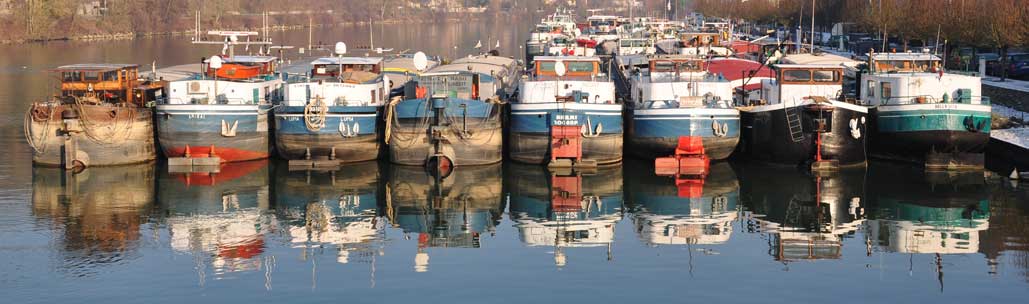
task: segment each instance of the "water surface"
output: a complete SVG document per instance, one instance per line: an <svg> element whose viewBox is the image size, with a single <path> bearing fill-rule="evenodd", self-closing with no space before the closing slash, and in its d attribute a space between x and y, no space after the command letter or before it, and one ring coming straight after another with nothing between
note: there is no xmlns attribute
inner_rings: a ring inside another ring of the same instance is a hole
<svg viewBox="0 0 1029 304"><path fill-rule="evenodd" d="M171 173L161 164L89 169L77 174L33 166L21 132L22 115L30 102L51 93L46 69L75 62L158 62L159 66L190 63L218 49L190 47L185 37L107 42L77 42L0 46L0 154L0 292L7 302L124 302L179 303L186 301L238 303L269 302L373 302L506 303L551 302L584 303L692 301L735 302L1022 302L1029 294L1029 193L1021 186L980 172L932 175L907 165L873 162L868 168L818 176L792 169L736 162L715 164L706 179L677 179L655 176L648 162L631 161L582 176L553 176L542 167L513 164L461 168L439 181L419 168L369 162L323 172L292 171L278 160L229 164L216 173ZM528 20L505 19L465 23L376 26L377 40L392 48L425 47L430 54L467 53L476 41L500 38L505 53L518 54L516 41L523 41ZM318 30L317 40L366 42L366 26ZM306 32L286 32L275 38L296 45L306 44Z"/></svg>

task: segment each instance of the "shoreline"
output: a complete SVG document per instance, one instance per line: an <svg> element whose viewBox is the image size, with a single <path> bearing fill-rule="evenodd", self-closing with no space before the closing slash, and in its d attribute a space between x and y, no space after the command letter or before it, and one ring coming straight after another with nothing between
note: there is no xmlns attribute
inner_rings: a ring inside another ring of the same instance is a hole
<svg viewBox="0 0 1029 304"><path fill-rule="evenodd" d="M0 45L21 45L38 43L43 44L51 42L66 42L70 41L83 42L97 42L160 37L170 37L192 35L195 29L159 32L145 32L141 33L129 32L102 34L92 34L76 35L43 39L30 39L0 40ZM432 22L462 22L470 18L475 19L487 17L496 17L509 15L478 13L477 14L451 15L441 18L432 17L426 18L407 18L399 19L395 18L376 21L375 24L420 24ZM328 28L366 25L372 22L364 21L345 21L336 23L302 24L268 25L269 32L280 32L310 28ZM250 28L245 27L240 30L260 31L262 27Z"/></svg>

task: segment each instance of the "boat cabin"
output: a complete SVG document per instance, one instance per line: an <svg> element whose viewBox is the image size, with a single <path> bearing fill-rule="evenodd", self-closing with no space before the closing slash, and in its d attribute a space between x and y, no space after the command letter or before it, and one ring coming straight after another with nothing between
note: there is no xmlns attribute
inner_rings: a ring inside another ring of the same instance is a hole
<svg viewBox="0 0 1029 304"><path fill-rule="evenodd" d="M406 99L420 99L430 97L443 97L470 100L479 100L493 96L481 96L480 92L480 87L484 87L484 84L491 84L495 81L489 76L471 72L453 71L445 72L431 72L421 74L413 84L406 92Z"/></svg>
<svg viewBox="0 0 1029 304"><path fill-rule="evenodd" d="M706 62L700 58L680 56L656 56L649 59L648 73L651 82L663 82L676 81L695 80L706 75Z"/></svg>
<svg viewBox="0 0 1029 304"><path fill-rule="evenodd" d="M77 98L87 102L96 104L103 103L123 103L141 106L150 101L163 98L163 84L146 81L140 78L137 65L133 64L77 64L58 67L52 71L60 78L60 89L62 98Z"/></svg>
<svg viewBox="0 0 1029 304"><path fill-rule="evenodd" d="M565 67L565 75L560 77L561 80L589 80L599 76L605 76L601 69L601 62L599 58L595 57L550 56L536 57L534 62L533 73L537 80L544 80L557 79L558 77L555 69L557 62L561 62Z"/></svg>
<svg viewBox="0 0 1029 304"><path fill-rule="evenodd" d="M687 33L681 33L679 37L683 47L692 47L715 46L720 46L725 38L722 33L712 32L691 32Z"/></svg>
<svg viewBox="0 0 1029 304"><path fill-rule="evenodd" d="M822 98L834 100L841 96L843 85L843 67L834 65L812 65L778 64L772 67L776 79L767 79L762 81L761 96L762 103L777 104L784 102L789 103L799 102L803 99L814 98Z"/></svg>
<svg viewBox="0 0 1029 304"><path fill-rule="evenodd" d="M221 68L216 70L210 67L209 62L206 66L206 77L213 77L225 79L242 80L257 78L274 74L277 69L277 62L278 58L270 56L231 56L221 56L223 62Z"/></svg>
<svg viewBox="0 0 1029 304"><path fill-rule="evenodd" d="M923 53L874 53L869 58L870 63L869 67L872 73L936 73L942 70L941 59L933 54Z"/></svg>
<svg viewBox="0 0 1029 304"><path fill-rule="evenodd" d="M656 52L654 41L648 38L623 38L619 40L618 55L647 54L652 54Z"/></svg>
<svg viewBox="0 0 1029 304"><path fill-rule="evenodd" d="M928 53L874 53L869 56L869 73L864 75L860 79L860 90L858 94L863 102L867 105L945 103L958 103L979 104L988 102L988 98L982 96L981 85L981 79L977 76L952 73L945 73L939 57Z"/></svg>
<svg viewBox="0 0 1029 304"><path fill-rule="evenodd" d="M311 78L318 79L335 78L344 83L348 83L357 84L370 82L376 80L381 74L383 70L383 59L379 57L327 57L320 58L312 62Z"/></svg>

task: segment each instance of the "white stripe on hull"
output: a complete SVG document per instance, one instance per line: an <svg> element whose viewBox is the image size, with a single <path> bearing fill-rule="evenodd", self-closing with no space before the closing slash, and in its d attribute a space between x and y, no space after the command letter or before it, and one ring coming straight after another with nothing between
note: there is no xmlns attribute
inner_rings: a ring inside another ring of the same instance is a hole
<svg viewBox="0 0 1029 304"><path fill-rule="evenodd" d="M897 105L882 105L877 107L878 111L882 113L889 112L897 112L923 110L959 110L985 112L991 112L991 106L987 105L973 104L968 104L948 103L946 104L919 104Z"/></svg>
<svg viewBox="0 0 1029 304"><path fill-rule="evenodd" d="M565 109L576 110L621 111L622 105L618 104L592 104L568 102L569 103L511 103L512 110L550 110Z"/></svg>

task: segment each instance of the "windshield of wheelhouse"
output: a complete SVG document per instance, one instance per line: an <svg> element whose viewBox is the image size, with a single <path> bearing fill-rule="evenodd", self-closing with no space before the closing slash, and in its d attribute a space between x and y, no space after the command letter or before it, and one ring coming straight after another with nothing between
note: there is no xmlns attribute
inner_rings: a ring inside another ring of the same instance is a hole
<svg viewBox="0 0 1029 304"><path fill-rule="evenodd" d="M342 77L342 81L350 83L365 83L374 80L381 72L379 65L367 64L322 64L320 65L315 65L312 71L312 78L335 78Z"/></svg>
<svg viewBox="0 0 1029 304"><path fill-rule="evenodd" d="M673 82L687 80L695 80L705 75L705 69L702 61L693 61L695 60L685 61L655 60L650 62L649 70L651 82Z"/></svg>
<svg viewBox="0 0 1029 304"><path fill-rule="evenodd" d="M900 72L913 73L931 73L938 70L939 66L939 60L876 60L875 65L876 71L882 73L896 73Z"/></svg>
<svg viewBox="0 0 1029 304"><path fill-rule="evenodd" d="M596 62L590 61L564 61L566 73L561 79L564 80L581 80L590 79L598 74L598 66ZM557 76L555 69L556 63L555 61L536 61L537 68L536 73L537 78L541 80L546 80L556 78Z"/></svg>
<svg viewBox="0 0 1029 304"><path fill-rule="evenodd" d="M430 98L432 96L444 95L450 98L463 99L479 99L478 85L479 77L473 74L452 74L450 75L440 75L422 76L418 82L419 89L424 89Z"/></svg>

